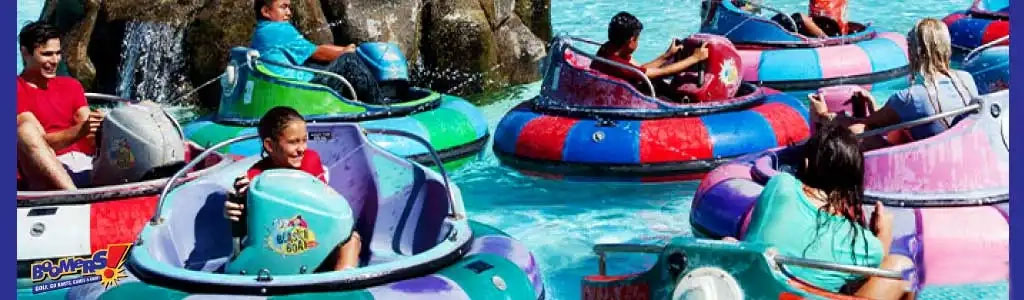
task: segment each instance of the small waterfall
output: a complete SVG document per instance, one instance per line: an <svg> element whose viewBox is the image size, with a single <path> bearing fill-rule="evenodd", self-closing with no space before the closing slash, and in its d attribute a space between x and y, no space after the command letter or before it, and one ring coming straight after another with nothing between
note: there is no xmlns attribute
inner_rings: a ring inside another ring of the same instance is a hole
<svg viewBox="0 0 1024 300"><path fill-rule="evenodd" d="M117 95L129 99L144 99L164 103L173 100L188 92L191 87L186 77L187 71L183 48L184 27L162 23L131 21L126 24L122 48L119 81L117 89Z"/></svg>

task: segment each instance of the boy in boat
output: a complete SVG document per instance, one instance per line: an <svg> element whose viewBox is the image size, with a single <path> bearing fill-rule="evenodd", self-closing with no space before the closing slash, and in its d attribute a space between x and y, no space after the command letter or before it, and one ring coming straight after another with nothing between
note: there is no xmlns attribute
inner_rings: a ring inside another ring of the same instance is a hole
<svg viewBox="0 0 1024 300"><path fill-rule="evenodd" d="M74 190L89 183L95 135L104 118L102 113L90 109L84 95L84 89L75 78L57 75L57 69L62 57L59 32L52 25L36 22L24 27L19 34L20 51L24 64L24 69L17 79L17 114L18 170L19 183L24 176L25 189L62 190Z"/></svg>
<svg viewBox="0 0 1024 300"><path fill-rule="evenodd" d="M846 18L846 0L810 0L810 14L794 13L788 19L784 14L778 13L770 19L788 30L812 38L825 38L845 35L847 31ZM754 1L748 0L732 0L735 6L747 12L756 13L760 13L760 5Z"/></svg>
<svg viewBox="0 0 1024 300"><path fill-rule="evenodd" d="M632 55L638 47L638 39L644 25L634 16L625 11L617 13L611 20L608 29L608 41L602 45L598 51L597 56L634 68L648 78L659 94L670 95L675 93L662 79L679 73L708 58L708 49L706 44L703 45L687 58L671 62L674 57L684 47L674 41L664 53L652 61L638 66ZM646 86L636 73L614 65L595 60L590 64L593 69L628 81L642 91L649 93Z"/></svg>
<svg viewBox="0 0 1024 300"><path fill-rule="evenodd" d="M291 0L254 0L255 15L258 22L252 37L252 48L260 52L262 58L273 61L298 66L302 66L322 70L340 75L351 83L360 101L371 103L378 103L383 100L378 83L368 68L355 53L356 45L339 46L330 44L316 45L305 38L289 21L291 17ZM342 82L332 77L268 64L267 68L277 75L295 80L305 81L328 86L336 90L344 97L352 98Z"/></svg>

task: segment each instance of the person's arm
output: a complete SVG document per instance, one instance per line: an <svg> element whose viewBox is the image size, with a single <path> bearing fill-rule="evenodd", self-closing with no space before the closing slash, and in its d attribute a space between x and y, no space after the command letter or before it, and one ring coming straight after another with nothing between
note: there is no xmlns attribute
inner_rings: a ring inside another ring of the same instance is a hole
<svg viewBox="0 0 1024 300"><path fill-rule="evenodd" d="M863 298L884 300L889 299L899 299L903 297L906 292L909 285L908 281L876 277L869 277L867 281L854 293L854 296ZM913 262L901 255L886 255L883 259L880 268L888 270L899 271L912 267Z"/></svg>
<svg viewBox="0 0 1024 300"><path fill-rule="evenodd" d="M854 134L860 134L868 130L897 124L901 122L901 118L894 108L886 104L882 109L876 111L866 118L860 120L849 127Z"/></svg>
<svg viewBox="0 0 1024 300"><path fill-rule="evenodd" d="M801 13L801 21L804 25L805 29L814 37L821 38L827 38L828 36L813 20L810 16L802 15Z"/></svg>
<svg viewBox="0 0 1024 300"><path fill-rule="evenodd" d="M890 106L895 100L891 99L883 108L876 111L866 118L854 120L844 120L842 121L850 123L849 128L855 134L860 134L870 129L883 127L899 123L901 119L896 109ZM825 120L833 120L838 114L829 112L826 104L822 95L814 94L808 95L811 106L811 118L813 123L819 123ZM870 103L875 103L873 96L867 92L858 92Z"/></svg>
<svg viewBox="0 0 1024 300"><path fill-rule="evenodd" d="M347 46L340 46L329 44L322 45L318 45L312 56L309 58L319 62L328 63L333 61L342 55L348 53L355 51L355 45L351 44Z"/></svg>
<svg viewBox="0 0 1024 300"><path fill-rule="evenodd" d="M673 41L669 48L661 55L650 62L646 63L640 66L646 69L657 68L662 66L666 63L679 51L683 49L683 46Z"/></svg>
<svg viewBox="0 0 1024 300"><path fill-rule="evenodd" d="M56 150L63 149L70 146L80 139L92 133L94 133L98 125L98 122L90 122L90 118L94 118L88 106L82 106L74 114L72 126L63 130L47 133L44 138L49 146ZM96 123L94 126L92 123Z"/></svg>
<svg viewBox="0 0 1024 300"><path fill-rule="evenodd" d="M660 78L666 76L678 74L696 64L708 58L708 52L707 45L705 42L701 47L694 51L694 53L685 59L673 63L666 66L660 67L647 68L645 75L652 79Z"/></svg>

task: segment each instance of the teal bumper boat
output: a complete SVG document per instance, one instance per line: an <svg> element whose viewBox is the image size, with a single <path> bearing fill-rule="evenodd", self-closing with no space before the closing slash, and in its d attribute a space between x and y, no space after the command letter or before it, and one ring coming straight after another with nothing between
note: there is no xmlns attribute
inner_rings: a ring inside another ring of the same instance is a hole
<svg viewBox="0 0 1024 300"><path fill-rule="evenodd" d="M468 160L483 149L489 137L487 122L478 108L461 98L417 87L409 87L405 59L396 45L388 43L362 43L356 53L370 68L386 92L382 103L372 103L344 97L331 87L279 76L269 69L268 65L322 74L337 79L352 89L347 80L333 73L283 64L260 58L257 51L242 47L232 49L229 65L221 82L223 94L217 111L186 125L184 129L186 136L200 145L212 145L232 138L256 133L255 125L268 110L276 106L290 106L303 115L307 121L319 123L358 122L363 128L392 129L413 133L429 141L450 169ZM425 147L409 140L386 136L373 136L371 140L391 152L424 164L432 164ZM249 156L260 153L260 145L255 139L225 147L222 152L239 156Z"/></svg>
<svg viewBox="0 0 1024 300"><path fill-rule="evenodd" d="M136 299L141 295L163 299L181 299L200 294L207 296L247 296L301 298L341 297L355 299L544 299L544 290L536 260L525 246L496 229L467 219L458 187L447 181L443 166L438 172L391 154L370 142L365 132L405 137L424 144L428 143L412 134L388 130L363 129L354 124L309 124L309 148L319 152L327 171L327 184L299 171L271 170L253 179L248 196L247 237L235 252L231 226L223 215L223 206L233 181L257 161L259 156L247 157L202 178L173 188L168 184L152 220L145 227L121 266L114 261L110 280L71 287L68 298ZM338 271L315 272L324 255L354 231L361 235L360 267ZM213 146L203 156L223 146L256 136L241 136ZM425 145L435 162L440 159L432 148Z"/></svg>
<svg viewBox="0 0 1024 300"><path fill-rule="evenodd" d="M897 279L902 278L900 273L874 268L841 265L823 261L811 260L780 255L773 249L762 243L734 242L700 239L689 237L677 237L663 245L621 244L599 244L593 248L599 256L599 274L587 276L583 279L583 299L776 299L785 300L808 299L863 299L829 292L818 288L793 277L786 268L795 266L843 272L867 276L874 276ZM606 258L609 253L657 255L657 260L651 268L642 272L623 275L606 275Z"/></svg>

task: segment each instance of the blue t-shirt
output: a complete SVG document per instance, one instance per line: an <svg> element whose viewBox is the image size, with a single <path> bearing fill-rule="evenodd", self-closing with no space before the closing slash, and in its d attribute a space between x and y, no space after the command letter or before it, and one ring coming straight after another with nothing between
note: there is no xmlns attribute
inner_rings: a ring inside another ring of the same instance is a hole
<svg viewBox="0 0 1024 300"><path fill-rule="evenodd" d="M948 77L938 78L937 91L936 97L941 108L939 112L928 98L928 89L922 84L918 83L891 96L885 105L898 112L901 122L906 122L927 117L939 113L954 110L965 107L965 103L969 104L973 97L978 95L977 87L971 75L963 71L953 71L959 79L960 88L967 98L962 98L955 87L953 81ZM910 129L911 134L915 140L921 140L935 135L947 129L943 122L937 121L930 124L916 126ZM945 119L951 126L954 122L955 117Z"/></svg>
<svg viewBox="0 0 1024 300"><path fill-rule="evenodd" d="M803 191L803 184L790 173L781 173L770 179L756 202L744 240L765 243L777 248L782 255L835 262L840 264L876 267L880 265L884 255L880 240L868 229L858 224L854 224L842 217L821 211L811 203ZM794 276L821 288L836 292L849 281L859 279L858 275L840 272L793 266L786 266Z"/></svg>
<svg viewBox="0 0 1024 300"><path fill-rule="evenodd" d="M252 37L251 47L260 53L261 58L278 62L299 66L303 65L307 59L311 57L316 50L317 46L309 41L289 22L276 22L263 20L258 23ZM295 80L308 81L314 77L312 73L266 64L267 68L279 76Z"/></svg>

